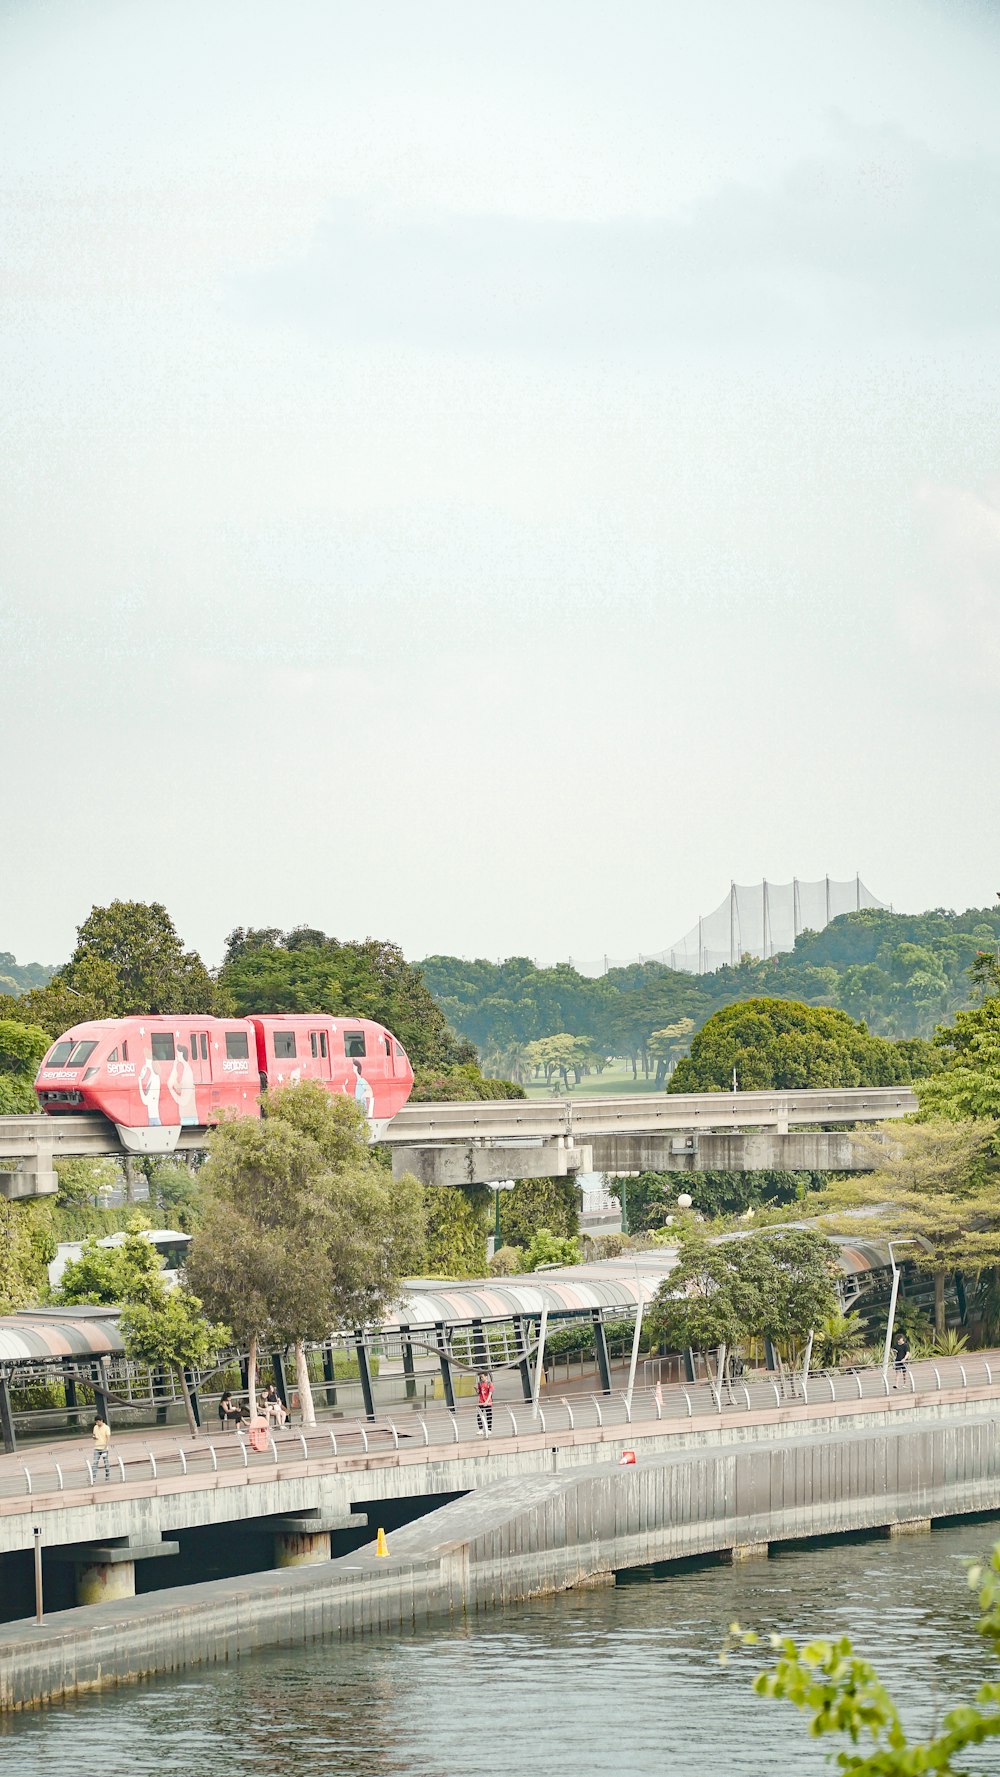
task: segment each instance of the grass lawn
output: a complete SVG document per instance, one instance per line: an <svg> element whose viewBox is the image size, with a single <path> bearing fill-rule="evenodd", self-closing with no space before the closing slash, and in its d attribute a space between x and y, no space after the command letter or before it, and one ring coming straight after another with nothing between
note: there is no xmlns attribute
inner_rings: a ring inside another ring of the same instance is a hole
<svg viewBox="0 0 1000 1777"><path fill-rule="evenodd" d="M644 1080L641 1069L637 1078L633 1078L631 1064L616 1060L608 1064L602 1074L592 1073L584 1077L578 1086L570 1089L568 1095L561 1082L547 1088L542 1080L526 1082L525 1089L529 1098L549 1098L556 1096L585 1099L596 1098L608 1095L640 1094L654 1091L654 1076Z"/></svg>

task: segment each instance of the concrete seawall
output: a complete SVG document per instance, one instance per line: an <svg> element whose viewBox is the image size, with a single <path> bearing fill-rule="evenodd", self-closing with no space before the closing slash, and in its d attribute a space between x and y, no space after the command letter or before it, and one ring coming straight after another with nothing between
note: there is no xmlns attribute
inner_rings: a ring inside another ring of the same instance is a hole
<svg viewBox="0 0 1000 1777"><path fill-rule="evenodd" d="M393 1534L390 1559L378 1559L370 1548L339 1561L181 1588L57 1614L40 1626L27 1621L0 1627L0 1709L16 1709L88 1689L241 1657L258 1649L419 1626L431 1620L486 1609L613 1575L629 1566L727 1550L763 1552L773 1542L836 1533L927 1524L934 1518L1000 1510L1000 1424L993 1415L969 1413L923 1420L896 1415L875 1426L830 1427L806 1436L775 1427L768 1438L647 1452L633 1468L605 1460L557 1472L511 1475L490 1481Z"/></svg>

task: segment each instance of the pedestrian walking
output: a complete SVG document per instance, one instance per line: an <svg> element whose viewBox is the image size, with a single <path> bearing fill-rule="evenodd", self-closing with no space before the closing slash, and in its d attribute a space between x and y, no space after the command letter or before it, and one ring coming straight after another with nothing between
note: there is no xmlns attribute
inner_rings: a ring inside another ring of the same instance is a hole
<svg viewBox="0 0 1000 1777"><path fill-rule="evenodd" d="M491 1377L485 1372L481 1372L478 1377L477 1388L477 1433L489 1438L492 1432L494 1387Z"/></svg>
<svg viewBox="0 0 1000 1777"><path fill-rule="evenodd" d="M106 1481L110 1481L109 1449L111 1430L109 1425L99 1413L95 1420L92 1433L94 1444L94 1455L92 1481L96 1481L99 1466L103 1460Z"/></svg>
<svg viewBox="0 0 1000 1777"><path fill-rule="evenodd" d="M894 1367L894 1389L901 1385L905 1387L907 1378L907 1365L910 1353L910 1347L905 1335L901 1331L896 1337L893 1347Z"/></svg>

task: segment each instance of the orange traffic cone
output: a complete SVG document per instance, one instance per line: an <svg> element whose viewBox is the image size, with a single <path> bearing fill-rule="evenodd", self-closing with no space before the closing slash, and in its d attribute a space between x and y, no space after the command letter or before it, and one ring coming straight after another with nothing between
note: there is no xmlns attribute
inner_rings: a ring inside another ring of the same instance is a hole
<svg viewBox="0 0 1000 1777"><path fill-rule="evenodd" d="M389 1552L384 1529L380 1527L377 1532L376 1557L389 1557Z"/></svg>
<svg viewBox="0 0 1000 1777"><path fill-rule="evenodd" d="M619 1460L619 1466L630 1466L636 1464L636 1460L635 1451L630 1449L624 1449Z"/></svg>

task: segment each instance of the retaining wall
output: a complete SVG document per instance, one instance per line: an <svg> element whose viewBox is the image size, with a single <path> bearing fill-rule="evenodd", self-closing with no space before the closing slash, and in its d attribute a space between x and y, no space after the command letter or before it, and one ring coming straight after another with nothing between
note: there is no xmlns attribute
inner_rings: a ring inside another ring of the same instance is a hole
<svg viewBox="0 0 1000 1777"><path fill-rule="evenodd" d="M393 1534L390 1559L378 1560L370 1548L341 1561L189 1587L57 1614L41 1626L26 1621L0 1629L0 1709L15 1709L91 1688L244 1656L261 1648L419 1626L437 1617L478 1610L610 1576L628 1566L790 1539L914 1523L966 1513L1000 1511L1000 1423L990 1414L913 1419L898 1415L875 1426L766 1437L645 1454L634 1468L605 1463L496 1480Z"/></svg>

